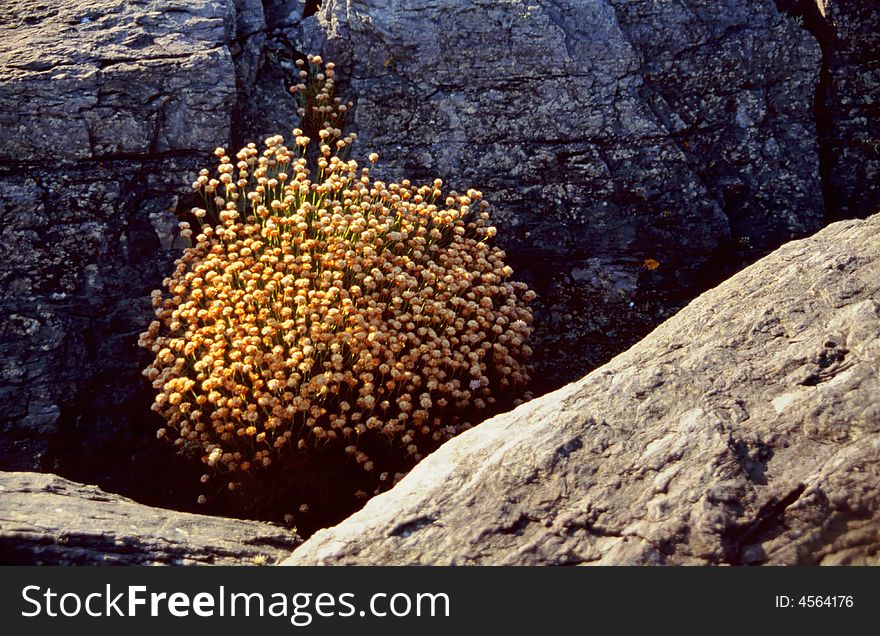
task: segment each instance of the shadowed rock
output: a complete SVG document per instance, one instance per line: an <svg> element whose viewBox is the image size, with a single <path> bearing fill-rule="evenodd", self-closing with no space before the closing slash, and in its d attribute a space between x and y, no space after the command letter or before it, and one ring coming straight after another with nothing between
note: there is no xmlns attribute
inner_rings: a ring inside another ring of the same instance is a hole
<svg viewBox="0 0 880 636"><path fill-rule="evenodd" d="M816 103L828 216L833 219L863 217L876 211L880 198L880 0L814 0L823 8L821 17L808 22L822 47L823 59L820 88Z"/></svg>
<svg viewBox="0 0 880 636"><path fill-rule="evenodd" d="M150 437L157 423L149 412L149 386L139 374L146 356L136 346L137 336L150 319L149 292L157 287L184 243L176 234L175 208L187 209L188 184L216 146L228 144L237 89L252 85L261 49L262 8L258 0L140 0L84 0L73 3L22 2L0 19L0 207L0 467L9 470L40 470L87 473L84 478L150 498L154 488L167 498L172 485L155 483L169 473L139 466L133 459L164 451Z"/></svg>
<svg viewBox="0 0 880 636"><path fill-rule="evenodd" d="M629 350L581 380L480 425L440 447L390 491L371 500L364 509L336 527L318 532L284 563L293 564L880 564L880 214L866 220L835 223L809 239L790 243L700 297Z"/></svg>

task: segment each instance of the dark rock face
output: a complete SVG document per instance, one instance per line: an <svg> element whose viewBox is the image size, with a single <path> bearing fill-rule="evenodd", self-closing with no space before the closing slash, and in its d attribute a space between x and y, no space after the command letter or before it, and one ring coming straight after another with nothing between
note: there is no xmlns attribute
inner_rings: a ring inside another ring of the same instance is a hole
<svg viewBox="0 0 880 636"><path fill-rule="evenodd" d="M458 187L478 187L497 208L498 235L517 273L535 288L543 302L537 320L538 390L571 381L638 338L664 316L753 257L820 227L823 213L812 105L821 55L814 39L770 1L711 0L659 3L648 0L557 0L539 3L501 3L477 0L421 0L403 5L386 0L326 1L315 18L304 23L305 48L322 49L339 64L357 101L356 119L362 152L377 150L383 177L425 179L440 175Z"/></svg>
<svg viewBox="0 0 880 636"><path fill-rule="evenodd" d="M0 466L10 469L65 469L49 446L75 445L83 464L95 469L110 457L106 470L121 480L144 481L131 470L131 457L151 448L148 388L137 372L144 362L136 347L137 335L149 318L149 291L157 287L179 249L174 211L187 191L186 181L213 148L228 141L237 82L246 84L251 37L240 29L232 2L201 0L187 2L90 0L65 4L28 2L0 20L0 172L0 298L0 430Z"/></svg>
<svg viewBox="0 0 880 636"><path fill-rule="evenodd" d="M261 104L247 99L263 80L267 43L264 9L260 0L198 0L194 2L90 0L58 7L50 3L25 3L12 15L0 17L0 120L6 133L0 138L0 385L0 467L17 470L53 470L112 487L149 501L195 505L193 491L171 475L177 470L191 473L154 440L158 422L150 412L150 387L139 374L148 357L136 348L137 336L150 320L149 291L158 287L183 245L176 236L177 212L193 205L188 184L216 146L228 146L232 127L244 127ZM301 3L275 1L267 6L278 16L302 15ZM281 106L289 118L295 109L291 100ZM170 461L176 470L155 470Z"/></svg>
<svg viewBox="0 0 880 636"><path fill-rule="evenodd" d="M22 472L0 472L0 565L250 565L276 563L300 542L295 533L271 524L175 512L143 506L125 498L103 492L98 487L81 485L53 475Z"/></svg>
<svg viewBox="0 0 880 636"><path fill-rule="evenodd" d="M880 0L817 0L823 10L820 18L811 23L823 50L822 84L817 99L819 128L826 187L825 191L830 219L862 217L875 213L880 206Z"/></svg>
<svg viewBox="0 0 880 636"><path fill-rule="evenodd" d="M290 564L880 564L880 214L866 220L838 222L808 239L792 242L700 297L627 352L577 382L488 421L450 441L426 459L390 491L371 500L364 509L336 527L320 531L293 553Z"/></svg>

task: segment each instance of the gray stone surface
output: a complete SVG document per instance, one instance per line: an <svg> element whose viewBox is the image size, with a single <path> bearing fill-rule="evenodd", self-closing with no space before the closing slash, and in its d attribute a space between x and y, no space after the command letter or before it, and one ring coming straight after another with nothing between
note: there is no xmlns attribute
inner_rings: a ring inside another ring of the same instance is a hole
<svg viewBox="0 0 880 636"><path fill-rule="evenodd" d="M539 389L573 380L621 350L694 295L720 281L745 261L821 226L823 210L812 108L821 55L815 40L770 0L686 0L678 3L647 0L557 0L501 3L488 0L418 0L403 4L389 0L327 0L317 15L303 23L303 49L319 49L338 62L356 99L361 152L378 151L381 175L427 179L440 175L456 186L480 188L497 209L498 235L518 274L535 287L541 304L536 327ZM659 262L659 269L645 268L647 258Z"/></svg>
<svg viewBox="0 0 880 636"><path fill-rule="evenodd" d="M224 143L228 138L235 83L232 58L227 44L236 36L232 1L200 0L181 2L165 0L85 0L74 3L23 2L20 10L4 16L0 41L0 63L3 85L0 95L0 120L5 132L0 150L3 161L30 161L96 158L116 154L140 154L199 149Z"/></svg>
<svg viewBox="0 0 880 636"><path fill-rule="evenodd" d="M279 560L300 542L291 530L269 524L184 513L148 507L90 486L75 483L54 475L23 472L0 472L0 565L245 565L270 564Z"/></svg>
<svg viewBox="0 0 880 636"><path fill-rule="evenodd" d="M104 453L118 463L148 447L148 407L136 338L149 316L149 291L157 286L177 253L175 208L187 208L188 183L214 147L228 142L237 84L253 83L261 3L242 0L240 17L231 1L95 0L59 4L28 0L0 17L0 207L0 466L9 469L63 469L50 447L77 446L94 454L82 463L94 467L93 458ZM105 469L120 475L121 488L131 472L116 465Z"/></svg>
<svg viewBox="0 0 880 636"><path fill-rule="evenodd" d="M700 297L634 347L581 380L484 423L441 446L391 490L369 501L365 508L336 527L320 531L293 553L289 564L880 564L880 214L866 220L835 223L809 239L792 242Z"/></svg>

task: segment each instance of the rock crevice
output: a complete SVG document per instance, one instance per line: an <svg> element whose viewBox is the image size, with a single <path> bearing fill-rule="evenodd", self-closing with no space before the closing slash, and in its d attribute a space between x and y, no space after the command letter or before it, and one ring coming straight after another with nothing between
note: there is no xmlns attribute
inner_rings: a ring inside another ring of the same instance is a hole
<svg viewBox="0 0 880 636"><path fill-rule="evenodd" d="M874 214L880 205L880 188L876 185L880 174L880 86L876 80L880 62L880 39L877 34L880 23L880 3L875 0L777 0L777 5L814 36L822 52L814 103L819 151L819 171L823 192L826 222Z"/></svg>

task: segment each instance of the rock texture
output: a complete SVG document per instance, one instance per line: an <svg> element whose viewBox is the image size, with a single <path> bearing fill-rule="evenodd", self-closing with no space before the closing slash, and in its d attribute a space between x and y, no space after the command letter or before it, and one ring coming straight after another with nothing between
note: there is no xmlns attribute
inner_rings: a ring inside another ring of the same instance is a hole
<svg viewBox="0 0 880 636"><path fill-rule="evenodd" d="M364 509L336 527L318 532L284 563L293 564L880 564L880 214L865 221L840 222L807 239L790 243L699 298L634 347L577 382L484 423L449 442L423 461L392 490L371 500Z"/></svg>
<svg viewBox="0 0 880 636"><path fill-rule="evenodd" d="M72 446L84 465L115 473L120 488L144 480L132 470L130 457L157 446L142 434L156 427L144 410L150 406L139 371L144 363L135 341L149 316L149 292L158 286L181 246L176 238L175 208L187 208L187 183L216 146L228 143L237 86L252 83L261 46L253 41L251 20L239 19L234 2L211 0L87 0L61 4L28 0L0 18L0 201L0 468L28 470L74 470L64 462L64 447ZM238 4L262 15L260 1L242 0ZM94 459L106 453L106 464Z"/></svg>
<svg viewBox="0 0 880 636"><path fill-rule="evenodd" d="M536 393L562 385L622 350L700 291L779 243L816 229L825 217L864 213L877 198L873 139L876 120L876 1L827 0L821 24L833 23L840 46L832 48L812 19L798 27L804 1L773 0L555 0L492 2L486 0L326 1L296 0L84 0L66 4L27 0L0 16L0 328L0 469L52 471L117 490L146 502L191 507L195 496L185 467L154 442L149 387L139 374L147 360L135 343L149 316L149 291L159 286L182 245L175 237L176 213L192 207L188 184L216 145L236 145L289 129L294 106L287 89L295 75L294 60L303 52L323 50L338 62L346 92L355 100L361 152L380 151L382 175L414 178L442 176L457 186L479 186L498 209L499 235L518 274L542 294L536 338Z"/></svg>
<svg viewBox="0 0 880 636"><path fill-rule="evenodd" d="M472 0L419 0L403 4L389 0L327 0L315 17L303 24L304 49L322 49L342 67L357 103L355 122L361 134L361 152L378 151L382 176L427 179L439 174L458 187L479 187L496 207L500 238L517 272L537 290L542 303L537 326L539 390L573 380L627 346L688 299L721 280L746 260L820 227L824 217L812 107L821 57L816 41L770 0L686 0L677 3L648 0L550 0L543 2Z"/></svg>
<svg viewBox="0 0 880 636"><path fill-rule="evenodd" d="M127 499L106 493L96 487L78 484L53 475L22 472L0 472L0 565L192 565L196 564L231 565L271 564L279 560L298 544L299 539L293 532L270 524L175 512L144 506Z"/></svg>
<svg viewBox="0 0 880 636"><path fill-rule="evenodd" d="M831 218L848 218L873 214L880 206L880 0L817 0L821 16L807 22L822 46L823 61L820 91L817 96L817 111L824 172L825 196Z"/></svg>

